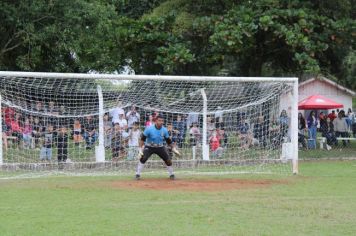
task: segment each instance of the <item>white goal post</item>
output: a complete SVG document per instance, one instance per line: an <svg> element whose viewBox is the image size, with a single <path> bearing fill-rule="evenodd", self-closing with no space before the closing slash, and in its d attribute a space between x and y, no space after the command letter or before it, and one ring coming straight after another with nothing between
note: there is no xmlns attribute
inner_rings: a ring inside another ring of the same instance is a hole
<svg viewBox="0 0 356 236"><path fill-rule="evenodd" d="M277 162L279 154L282 163L288 161L292 162L292 173L298 174L298 78L256 77L179 76L151 75L93 74L0 71L0 95L2 114L0 121L0 166L8 163L37 162L39 158L27 158L28 153L36 154L42 152L46 129L50 122L43 124L43 134L33 135L35 125L31 123L36 119L43 123L48 120L55 122L54 129L59 133L62 126L65 133L74 140L76 136L75 122L79 121L82 129L86 129L81 119L88 116L97 117L97 136L93 142L95 159L83 157L84 161L92 160L98 163L107 162L109 150L114 150L113 144L106 146L107 134L104 117L105 113L112 122L110 142L115 134L115 124L120 123L120 132L125 132L132 136L133 123L122 129L120 121L114 122L116 114L112 109L125 110L123 115L132 114L130 109L137 109L141 115L137 122L142 131L147 122L157 113L164 113L168 120L166 125L171 125L178 138L177 145L188 153L192 145L194 159L196 146L202 149L197 159L204 161L215 161L243 159L244 166L250 166L246 160L253 158L264 164ZM285 137L270 127L274 126L281 128L278 119L281 101L287 93L290 99L288 114L290 120ZM83 145L88 148L87 136L81 134L79 149L70 140L67 152L80 156L91 151L80 149ZM22 119L21 132L32 131L28 137L25 133L12 132L16 125L10 116L19 115ZM222 145L224 136L228 140L220 153L213 151L216 132L221 132L217 146ZM175 125L179 123L177 116L184 118L184 138ZM269 126L260 128L265 134L258 133L259 116L263 124ZM194 140L194 129L199 133L200 141ZM249 134L242 132L245 120ZM199 124L189 123L195 117ZM54 108L55 112L50 111L49 106L59 106ZM44 108L36 107L39 102ZM59 154L59 148L52 150ZM278 124L272 124L276 118ZM12 147L8 145L12 138ZM278 138L271 137L278 134ZM1 130L3 126L7 131ZM6 152L4 147L6 141ZM120 150L118 156L122 155Z"/></svg>

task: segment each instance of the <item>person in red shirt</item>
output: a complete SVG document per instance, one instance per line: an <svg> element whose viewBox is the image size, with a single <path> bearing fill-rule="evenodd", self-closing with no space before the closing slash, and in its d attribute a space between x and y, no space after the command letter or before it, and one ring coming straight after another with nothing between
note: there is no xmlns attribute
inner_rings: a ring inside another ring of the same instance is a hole
<svg viewBox="0 0 356 236"><path fill-rule="evenodd" d="M15 115L15 119L11 120L10 124L9 125L10 129L9 133L10 132L12 136L16 137L17 144L19 145L22 138L22 132L23 130L20 124L19 117L19 115Z"/></svg>
<svg viewBox="0 0 356 236"><path fill-rule="evenodd" d="M330 118L331 122L336 118L337 118L337 116L334 109L333 111L332 109L332 113L330 113L328 114L328 118Z"/></svg>
<svg viewBox="0 0 356 236"><path fill-rule="evenodd" d="M10 107L7 107L3 109L4 115L5 124L8 126L10 126L11 121L15 120L14 119L15 113L14 109Z"/></svg>
<svg viewBox="0 0 356 236"><path fill-rule="evenodd" d="M214 157L218 158L222 157L224 149L220 146L220 137L217 132L216 130L213 130L211 135L209 139L210 147L211 150Z"/></svg>

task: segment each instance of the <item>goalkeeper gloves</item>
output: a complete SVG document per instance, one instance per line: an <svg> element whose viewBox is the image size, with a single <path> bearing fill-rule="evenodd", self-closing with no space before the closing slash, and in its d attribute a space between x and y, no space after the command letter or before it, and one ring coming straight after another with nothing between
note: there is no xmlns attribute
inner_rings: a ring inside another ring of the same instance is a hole
<svg viewBox="0 0 356 236"><path fill-rule="evenodd" d="M176 147L172 147L172 152L179 156L181 156L181 154Z"/></svg>
<svg viewBox="0 0 356 236"><path fill-rule="evenodd" d="M143 151L144 148L142 146L140 149L139 147L138 157L139 159L143 157L144 156Z"/></svg>

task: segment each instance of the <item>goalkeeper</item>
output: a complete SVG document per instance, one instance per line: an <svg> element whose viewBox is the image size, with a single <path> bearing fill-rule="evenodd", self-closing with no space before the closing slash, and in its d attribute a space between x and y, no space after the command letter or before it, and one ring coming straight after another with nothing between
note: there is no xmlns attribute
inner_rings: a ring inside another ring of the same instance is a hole
<svg viewBox="0 0 356 236"><path fill-rule="evenodd" d="M158 115L156 118L155 124L150 126L146 128L141 137L140 144L140 157L135 177L138 181L140 178L141 172L143 169L146 162L152 154L156 154L164 161L167 166L167 170L169 174L169 178L174 181L175 177L173 171L172 162L171 158L165 146L165 142L166 143L171 146L172 145L172 141L169 136L167 129L163 125L164 120L162 116ZM172 148L172 151L179 155L181 154L174 148Z"/></svg>

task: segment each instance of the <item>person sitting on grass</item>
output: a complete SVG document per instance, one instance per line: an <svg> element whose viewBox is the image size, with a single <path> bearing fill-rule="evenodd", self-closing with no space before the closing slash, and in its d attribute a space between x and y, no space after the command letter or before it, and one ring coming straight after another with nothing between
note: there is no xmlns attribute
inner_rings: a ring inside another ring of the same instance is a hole
<svg viewBox="0 0 356 236"><path fill-rule="evenodd" d="M53 129L53 125L49 124L48 124L46 129L41 135L42 145L40 153L40 160L43 161L47 160L50 161L52 157L52 150L54 135Z"/></svg>

